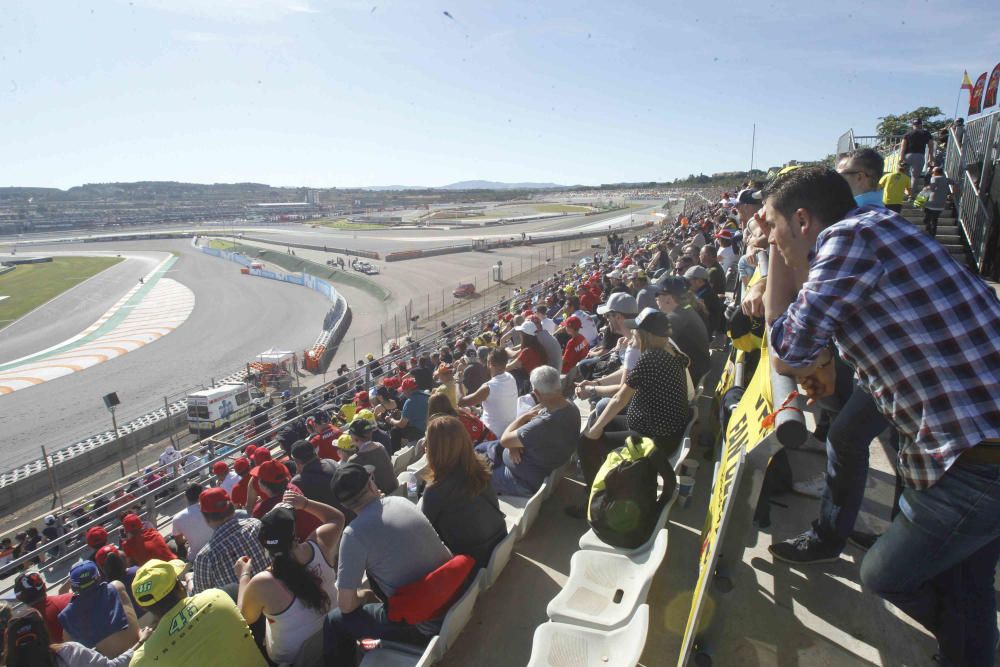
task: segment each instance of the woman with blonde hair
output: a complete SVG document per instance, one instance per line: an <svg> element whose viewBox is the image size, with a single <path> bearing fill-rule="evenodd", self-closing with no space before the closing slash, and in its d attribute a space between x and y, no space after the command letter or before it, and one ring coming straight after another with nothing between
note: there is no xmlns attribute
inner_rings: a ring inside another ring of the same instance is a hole
<svg viewBox="0 0 1000 667"><path fill-rule="evenodd" d="M688 358L679 351L670 340L670 322L666 314L654 308L645 308L635 319L627 321L627 326L632 330L641 355L636 365L627 375L623 384L599 416L593 417L577 449L586 483L590 486L608 453L623 444L629 436L650 437L663 454L669 456L679 447L691 412L687 392L687 376Z"/></svg>
<svg viewBox="0 0 1000 667"><path fill-rule="evenodd" d="M464 426L458 418L448 415L432 416L428 424L425 441L428 463L427 486L418 505L453 554L465 554L474 557L479 567L486 566L494 548L507 534L504 514L500 511L496 494L490 482L492 473L486 461L474 452L472 443Z"/></svg>

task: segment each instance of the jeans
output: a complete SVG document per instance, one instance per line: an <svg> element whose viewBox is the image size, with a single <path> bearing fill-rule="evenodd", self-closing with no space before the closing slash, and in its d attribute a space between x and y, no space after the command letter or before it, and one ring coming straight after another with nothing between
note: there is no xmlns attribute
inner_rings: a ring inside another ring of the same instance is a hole
<svg viewBox="0 0 1000 667"><path fill-rule="evenodd" d="M869 465L869 450L872 440L888 426L888 422L878 409L870 394L855 386L838 409L834 403L844 400L845 391L840 381L837 394L832 400L823 402L823 407L831 413L832 418L826 441L827 459L826 484L821 497L819 519L813 523L813 531L825 545L842 550L853 528L863 500ZM837 374L838 380L851 372L838 358Z"/></svg>
<svg viewBox="0 0 1000 667"><path fill-rule="evenodd" d="M909 168L909 175L911 179L911 191L915 195L920 192L919 182L923 169L925 161L925 153L907 153L904 157L904 161Z"/></svg>
<svg viewBox="0 0 1000 667"><path fill-rule="evenodd" d="M886 208L897 213L900 213L902 208L902 204L886 204Z"/></svg>
<svg viewBox="0 0 1000 667"><path fill-rule="evenodd" d="M515 476L512 470L513 464L509 457L508 450L502 447L499 441L489 441L475 446L475 451L484 456L491 463L492 469L491 484L497 495L532 496L538 488L532 489L522 481Z"/></svg>
<svg viewBox="0 0 1000 667"><path fill-rule="evenodd" d="M417 440L424 435L424 431L411 424L407 424L403 429L396 427L391 428L389 432L391 445L391 450L389 454L393 454L401 448L403 439L412 440Z"/></svg>
<svg viewBox="0 0 1000 667"><path fill-rule="evenodd" d="M920 623L937 637L945 665L960 665L964 667L994 667L997 633L994 575L1000 553L1000 465L968 464L957 461L936 484L925 490L905 489L900 500L900 511L887 531L868 552L861 565L861 581L865 587L894 605Z"/></svg>
<svg viewBox="0 0 1000 667"><path fill-rule="evenodd" d="M419 631L417 627L406 623L390 621L386 605L382 603L369 603L347 614L343 614L338 608L334 608L324 619L324 654L326 665L336 667L353 667L357 664L356 653L356 640L364 638L375 638L417 645L426 645L430 638Z"/></svg>
<svg viewBox="0 0 1000 667"><path fill-rule="evenodd" d="M937 210L929 209L925 207L923 223L927 232L932 238L936 237L937 226L939 218L944 210Z"/></svg>

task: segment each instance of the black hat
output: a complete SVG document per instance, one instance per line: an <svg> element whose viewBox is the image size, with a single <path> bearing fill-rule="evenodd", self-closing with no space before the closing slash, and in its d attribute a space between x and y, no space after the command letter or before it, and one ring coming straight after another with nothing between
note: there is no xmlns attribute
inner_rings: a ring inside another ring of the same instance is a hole
<svg viewBox="0 0 1000 667"><path fill-rule="evenodd" d="M294 544L295 538L295 513L291 507L283 503L279 503L260 519L259 541L272 556L287 555Z"/></svg>
<svg viewBox="0 0 1000 667"><path fill-rule="evenodd" d="M665 275L656 283L656 290L657 294L664 293L676 297L680 296L688 290L688 284L686 279L680 276L670 275Z"/></svg>
<svg viewBox="0 0 1000 667"><path fill-rule="evenodd" d="M668 337L670 334L670 324L668 316L663 312L651 307L647 307L641 311L635 319L626 320L626 325L631 329L639 329L660 337Z"/></svg>
<svg viewBox="0 0 1000 667"><path fill-rule="evenodd" d="M350 424L347 431L353 436L363 437L374 430L374 424L367 419L359 418L355 418Z"/></svg>
<svg viewBox="0 0 1000 667"><path fill-rule="evenodd" d="M29 605L43 598L46 592L46 585L44 580L38 572L29 572L21 574L15 581L14 588L15 597L21 602Z"/></svg>
<svg viewBox="0 0 1000 667"><path fill-rule="evenodd" d="M366 488L374 470L374 466L365 466L355 463L347 463L339 466L331 477L330 488L335 498L341 502L349 501L359 495Z"/></svg>
<svg viewBox="0 0 1000 667"><path fill-rule="evenodd" d="M745 204L749 205L751 204L762 205L762 194L760 189L747 188L742 190L741 190L737 196L738 204Z"/></svg>
<svg viewBox="0 0 1000 667"><path fill-rule="evenodd" d="M305 440L298 440L291 446L291 455L293 459L304 462L309 461L316 455L315 447L311 443Z"/></svg>

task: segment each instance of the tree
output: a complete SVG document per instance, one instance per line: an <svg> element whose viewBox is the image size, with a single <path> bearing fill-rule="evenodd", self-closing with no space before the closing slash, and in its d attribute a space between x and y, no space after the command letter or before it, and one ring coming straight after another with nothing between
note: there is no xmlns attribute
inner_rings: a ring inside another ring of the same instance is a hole
<svg viewBox="0 0 1000 667"><path fill-rule="evenodd" d="M945 127L948 123L948 119L931 120L943 114L942 109L936 107L919 107L912 111L897 115L889 115L879 118L879 122L876 127L876 132L882 141L890 141L898 138L910 130L912 121L918 118L923 120L925 129L933 133Z"/></svg>

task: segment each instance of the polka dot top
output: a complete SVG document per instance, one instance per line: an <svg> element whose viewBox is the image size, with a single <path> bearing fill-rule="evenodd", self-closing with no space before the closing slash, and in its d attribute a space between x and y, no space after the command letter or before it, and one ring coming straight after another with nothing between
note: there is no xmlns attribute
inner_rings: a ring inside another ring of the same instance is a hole
<svg viewBox="0 0 1000 667"><path fill-rule="evenodd" d="M662 349L656 348L642 353L636 365L627 375L626 382L636 393L629 405L626 417L628 428L648 437L675 436L682 434L689 418L690 410L688 400L685 374L687 367L687 358L681 355L674 355Z"/></svg>

